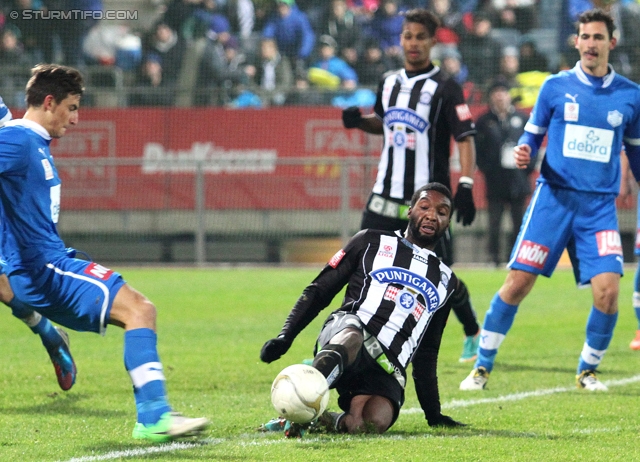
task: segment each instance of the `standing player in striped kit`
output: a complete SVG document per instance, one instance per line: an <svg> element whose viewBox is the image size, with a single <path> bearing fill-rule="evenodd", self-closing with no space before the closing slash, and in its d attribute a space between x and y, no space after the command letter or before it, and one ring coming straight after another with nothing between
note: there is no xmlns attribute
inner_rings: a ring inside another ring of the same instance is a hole
<svg viewBox="0 0 640 462"><path fill-rule="evenodd" d="M457 221L468 227L475 219L475 207L471 191L475 166L474 124L460 86L430 62L430 50L436 44L435 35L440 22L435 15L425 9L415 9L406 13L401 38L405 59L404 69L385 74L379 86L373 114L363 116L358 106L345 109L342 115L345 128L358 128L368 133L384 135L384 144L378 168L377 178L362 218L361 229L381 229L389 231L406 228L408 204L415 190L430 181L440 182L451 189L449 161L451 149L450 140L454 136L460 156L461 176L453 203L457 213ZM464 347L460 362L474 361L479 338L479 328L466 285L459 279L460 286L452 301L453 311L463 325L465 336ZM453 264L453 249L449 229L436 247L436 253L449 266Z"/></svg>
<svg viewBox="0 0 640 462"><path fill-rule="evenodd" d="M450 190L440 183L429 183L414 193L408 212L408 226L404 233L370 229L359 231L342 250L338 251L312 283L306 288L289 315L278 337L265 342L260 354L261 360L270 364L287 352L295 338L331 301L347 285L342 306L328 317L318 338L313 365L327 378L330 388L336 388L339 394L339 404L344 414L328 413L322 417L330 416L331 429L340 432L385 432L395 421L403 404L407 365L411 362L417 394L429 425L453 427L464 425L441 413L436 372L437 358L443 330L449 314L451 296L457 286L457 277L432 251L448 227L452 210L452 200Z"/></svg>

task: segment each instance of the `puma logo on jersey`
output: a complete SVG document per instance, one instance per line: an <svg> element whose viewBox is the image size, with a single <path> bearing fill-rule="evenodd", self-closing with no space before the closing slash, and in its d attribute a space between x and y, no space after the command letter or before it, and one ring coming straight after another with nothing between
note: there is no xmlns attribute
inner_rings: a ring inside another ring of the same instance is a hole
<svg viewBox="0 0 640 462"><path fill-rule="evenodd" d="M549 248L545 246L527 240L523 240L518 251L517 262L523 264L534 267L538 269L543 269L549 254Z"/></svg>
<svg viewBox="0 0 640 462"><path fill-rule="evenodd" d="M567 93L566 92L565 97L566 97L570 99L573 103L577 103L577 99L578 95L579 94L571 95Z"/></svg>

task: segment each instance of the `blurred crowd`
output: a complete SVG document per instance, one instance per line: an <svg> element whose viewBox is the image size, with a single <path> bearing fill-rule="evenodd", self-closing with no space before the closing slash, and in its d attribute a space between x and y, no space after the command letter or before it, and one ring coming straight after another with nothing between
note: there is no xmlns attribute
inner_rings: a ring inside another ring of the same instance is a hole
<svg viewBox="0 0 640 462"><path fill-rule="evenodd" d="M519 105L525 107L532 105L540 85L546 76L563 68L573 67L577 57L571 45L575 19L581 12L594 7L600 7L612 12L616 22L619 44L611 59L617 71L637 81L640 75L640 0L201 0L146 0L155 11L155 18L149 27L137 28L137 22L102 21L91 15L62 20L54 11L104 11L103 0L0 0L0 68L56 61L75 66L99 66L122 69L134 91L128 97L128 105L173 105L179 88L194 88L193 104L250 107L291 104L371 105L375 98L375 89L384 72L402 67L403 59L400 38L404 11L418 6L434 11L442 23L431 58L462 85L470 103L483 101L488 85L499 76L508 82Z"/></svg>

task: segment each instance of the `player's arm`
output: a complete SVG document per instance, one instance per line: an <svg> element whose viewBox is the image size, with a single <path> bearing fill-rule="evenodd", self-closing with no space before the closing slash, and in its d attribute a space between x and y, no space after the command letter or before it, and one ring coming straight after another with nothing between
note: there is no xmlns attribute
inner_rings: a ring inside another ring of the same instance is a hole
<svg viewBox="0 0 640 462"><path fill-rule="evenodd" d="M438 426L453 427L465 425L441 413L437 373L437 362L442 336L451 308L449 299L444 306L436 311L412 360L413 370L412 374L414 379L417 396L429 426ZM450 283L457 287L457 279L453 276Z"/></svg>
<svg viewBox="0 0 640 462"><path fill-rule="evenodd" d="M260 355L262 361L270 363L278 359L287 352L297 335L310 323L315 319L320 312L329 305L334 298L348 282L358 264L358 256L357 243L366 231L361 231L342 249L335 255L311 284L306 287L289 314L278 337L268 341L263 345Z"/></svg>
<svg viewBox="0 0 640 462"><path fill-rule="evenodd" d="M342 116L343 126L348 129L355 128L361 129L367 133L379 135L384 133L382 119L384 115L384 109L382 103L382 91L384 82L384 78L378 86L376 97L376 101L374 105L374 113L363 116L360 108L356 106L352 106L343 110Z"/></svg>

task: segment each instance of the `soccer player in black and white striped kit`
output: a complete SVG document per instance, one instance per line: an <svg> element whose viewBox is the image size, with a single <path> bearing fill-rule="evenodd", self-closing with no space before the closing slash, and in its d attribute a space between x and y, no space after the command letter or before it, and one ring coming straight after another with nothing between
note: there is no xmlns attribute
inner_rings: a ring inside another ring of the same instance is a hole
<svg viewBox="0 0 640 462"><path fill-rule="evenodd" d="M405 62L404 68L384 75L379 86L373 114L363 116L358 106L343 110L343 123L346 128L358 128L368 133L384 135L384 142L376 181L363 214L361 228L392 230L406 228L406 212L412 195L416 189L430 181L440 182L451 189L449 162L451 137L455 138L460 158L461 175L454 199L454 207L457 211L457 221L468 227L473 221L476 213L472 195L473 175L475 168L475 127L460 85L431 63L430 52L435 43L435 35L440 23L436 16L424 9L413 9L405 14L401 39ZM465 336L464 348L459 362L474 361L479 338L479 326L471 303L466 285L460 280L460 287L452 302L453 311L463 325ZM453 265L453 250L450 233L447 232L435 250L447 265Z"/></svg>
<svg viewBox="0 0 640 462"><path fill-rule="evenodd" d="M410 203L406 231L363 230L354 236L344 248L337 252L311 284L305 289L290 313L278 337L265 342L260 354L261 360L270 364L287 352L296 336L347 286L342 306L328 317L318 337L313 365L326 377L330 387L339 391L338 404L344 413L325 413L321 418L333 431L383 433L395 422L403 405L407 365L412 362L415 386L419 401L429 425L452 427L465 425L441 413L436 368L442 334L451 308L450 300L458 285L457 276L432 252L436 244L448 228L453 206L450 189L439 183L429 183L415 192Z"/></svg>

